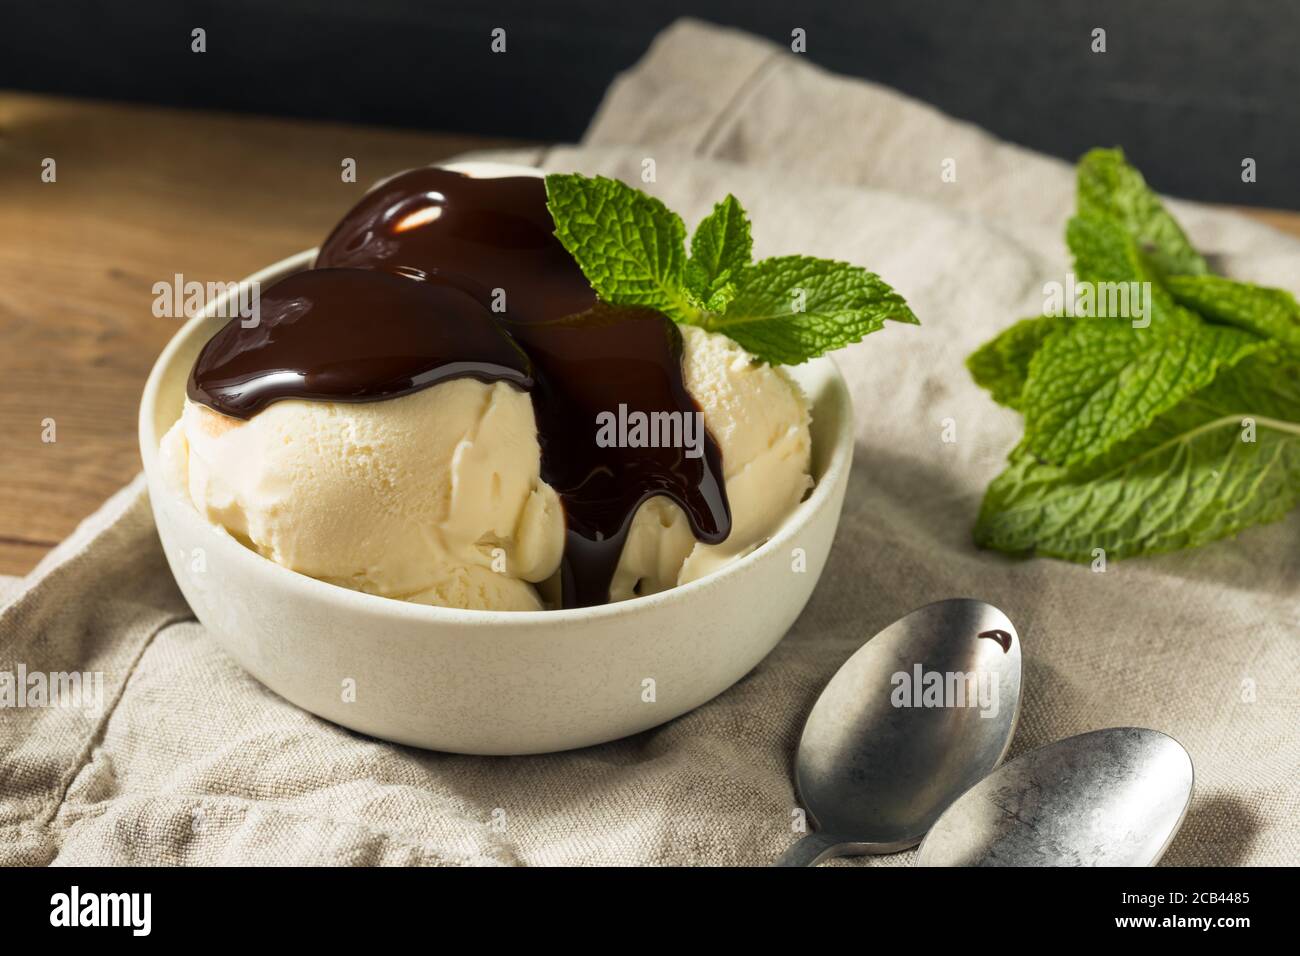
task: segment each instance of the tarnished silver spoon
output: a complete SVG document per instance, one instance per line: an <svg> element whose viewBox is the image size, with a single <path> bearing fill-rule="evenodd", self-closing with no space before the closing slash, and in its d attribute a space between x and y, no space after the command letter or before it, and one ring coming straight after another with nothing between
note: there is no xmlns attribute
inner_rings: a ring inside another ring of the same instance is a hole
<svg viewBox="0 0 1300 956"><path fill-rule="evenodd" d="M796 782L801 801L815 829L780 856L777 866L809 866L833 856L892 853L915 845L956 798L990 773L1006 753L1014 732L1020 705L1021 647L1011 621L996 607L974 599L951 599L917 609L874 636L846 662L827 685L806 721L796 760Z"/></svg>
<svg viewBox="0 0 1300 956"><path fill-rule="evenodd" d="M916 864L935 866L1148 866L1158 862L1181 825L1192 795L1194 774L1191 757L1175 739L1157 731L1138 728L1110 728L1066 738L1015 758L964 794L943 813L921 845Z"/></svg>

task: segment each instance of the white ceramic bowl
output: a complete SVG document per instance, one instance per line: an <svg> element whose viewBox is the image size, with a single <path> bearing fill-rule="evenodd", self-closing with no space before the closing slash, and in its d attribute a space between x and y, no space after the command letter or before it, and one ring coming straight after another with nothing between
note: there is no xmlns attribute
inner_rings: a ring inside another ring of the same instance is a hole
<svg viewBox="0 0 1300 956"><path fill-rule="evenodd" d="M839 372L828 358L790 369L812 402L813 474L817 485L777 534L756 551L709 576L672 590L607 606L540 612L469 611L423 606L347 590L284 568L248 549L201 518L190 502L164 481L158 457L159 440L181 414L188 374L200 348L226 321L213 315L221 304L209 303L209 310L181 328L159 357L144 388L138 432L152 509L171 570L197 618L232 657L263 684L304 709L346 727L392 741L438 750L478 754L525 754L570 749L615 739L659 725L714 698L758 664L785 634L810 597L824 566L839 517L852 459L853 431L849 395ZM250 276L266 288L280 277L309 265L315 253L308 250ZM794 571L796 550L802 549L803 572ZM203 571L194 571L196 549L201 549Z"/></svg>

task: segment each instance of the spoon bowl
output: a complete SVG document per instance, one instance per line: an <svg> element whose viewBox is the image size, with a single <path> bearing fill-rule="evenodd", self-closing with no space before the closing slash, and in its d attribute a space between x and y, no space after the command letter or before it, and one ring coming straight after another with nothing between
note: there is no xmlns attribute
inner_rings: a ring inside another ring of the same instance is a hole
<svg viewBox="0 0 1300 956"><path fill-rule="evenodd" d="M922 844L916 864L934 866L1147 866L1156 864L1182 824L1193 791L1194 771L1190 755L1175 739L1157 731L1138 728L1111 728L1071 737L1019 756L973 787L944 812Z"/></svg>
<svg viewBox="0 0 1300 956"><path fill-rule="evenodd" d="M813 865L830 856L891 853L916 845L951 803L995 768L1010 745L1019 713L1021 681L1021 648L1015 629L1003 611L984 602L965 598L941 601L915 610L876 635L845 663L828 684L807 719L798 750L795 775L802 804L817 829L785 852L777 865Z"/></svg>

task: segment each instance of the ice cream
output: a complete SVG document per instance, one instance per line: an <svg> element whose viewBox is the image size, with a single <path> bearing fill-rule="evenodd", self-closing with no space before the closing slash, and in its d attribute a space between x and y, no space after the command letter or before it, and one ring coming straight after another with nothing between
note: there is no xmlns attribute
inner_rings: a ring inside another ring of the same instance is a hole
<svg viewBox="0 0 1300 956"><path fill-rule="evenodd" d="M542 607L531 584L554 574L563 545L563 517L554 491L540 481L536 425L529 396L508 384L459 379L388 401L360 404L289 401L274 403L248 421L227 417L191 401L163 442L164 458L177 460L191 501L203 516L263 555L290 569L347 587L389 597L453 607L528 610Z"/></svg>
<svg viewBox="0 0 1300 956"><path fill-rule="evenodd" d="M162 440L163 459L175 483L205 518L257 552L292 570L368 593L440 606L500 610L535 610L544 607L536 585L555 576L563 547L565 518L557 495L539 476L540 452L532 406L526 394L505 384L459 379L374 404L278 401L245 422L187 401L183 416ZM732 531L721 545L697 543L682 509L666 497L652 498L638 508L610 587L611 601L653 593L701 577L756 548L777 529L811 487L809 417L803 395L781 370L754 362L738 345L721 335L684 328L685 381L721 451L732 520Z"/></svg>
<svg viewBox="0 0 1300 956"><path fill-rule="evenodd" d="M489 190L444 171L417 171L387 182L347 216L323 246L316 268L290 277L262 294L262 326L248 331L233 321L205 347L195 366L183 415L163 440L163 458L177 488L208 521L282 566L335 584L396 599L458 608L528 610L623 600L695 580L744 555L771 536L811 487L809 415L804 397L782 370L757 362L726 336L675 324L655 310L604 306L554 240L538 179L505 179ZM606 442L597 430L615 411L679 426L663 444L635 432ZM506 316L489 306L504 290L511 304Z"/></svg>

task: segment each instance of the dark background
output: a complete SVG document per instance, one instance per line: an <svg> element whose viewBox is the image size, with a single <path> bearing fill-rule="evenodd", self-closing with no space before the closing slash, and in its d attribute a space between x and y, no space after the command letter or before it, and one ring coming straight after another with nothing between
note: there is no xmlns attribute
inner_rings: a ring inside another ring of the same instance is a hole
<svg viewBox="0 0 1300 956"><path fill-rule="evenodd" d="M611 77L640 58L655 33L682 14L734 25L788 45L793 26L807 30L809 57L827 68L888 84L1013 141L1072 160L1092 145L1122 145L1161 191L1209 200L1300 209L1300 4L1289 0L1000 0L993 2L906 0L724 3L719 0L554 0L429 0L134 0L128 4L87 0L5 1L0 21L0 87L167 104L549 140L574 140L581 134ZM1248 155L1258 162L1258 182L1241 183L1241 160ZM489 52L490 30L507 29L508 53ZM209 52L190 53L190 30L205 27ZM1108 53L1091 53L1091 29L1106 28Z"/></svg>

